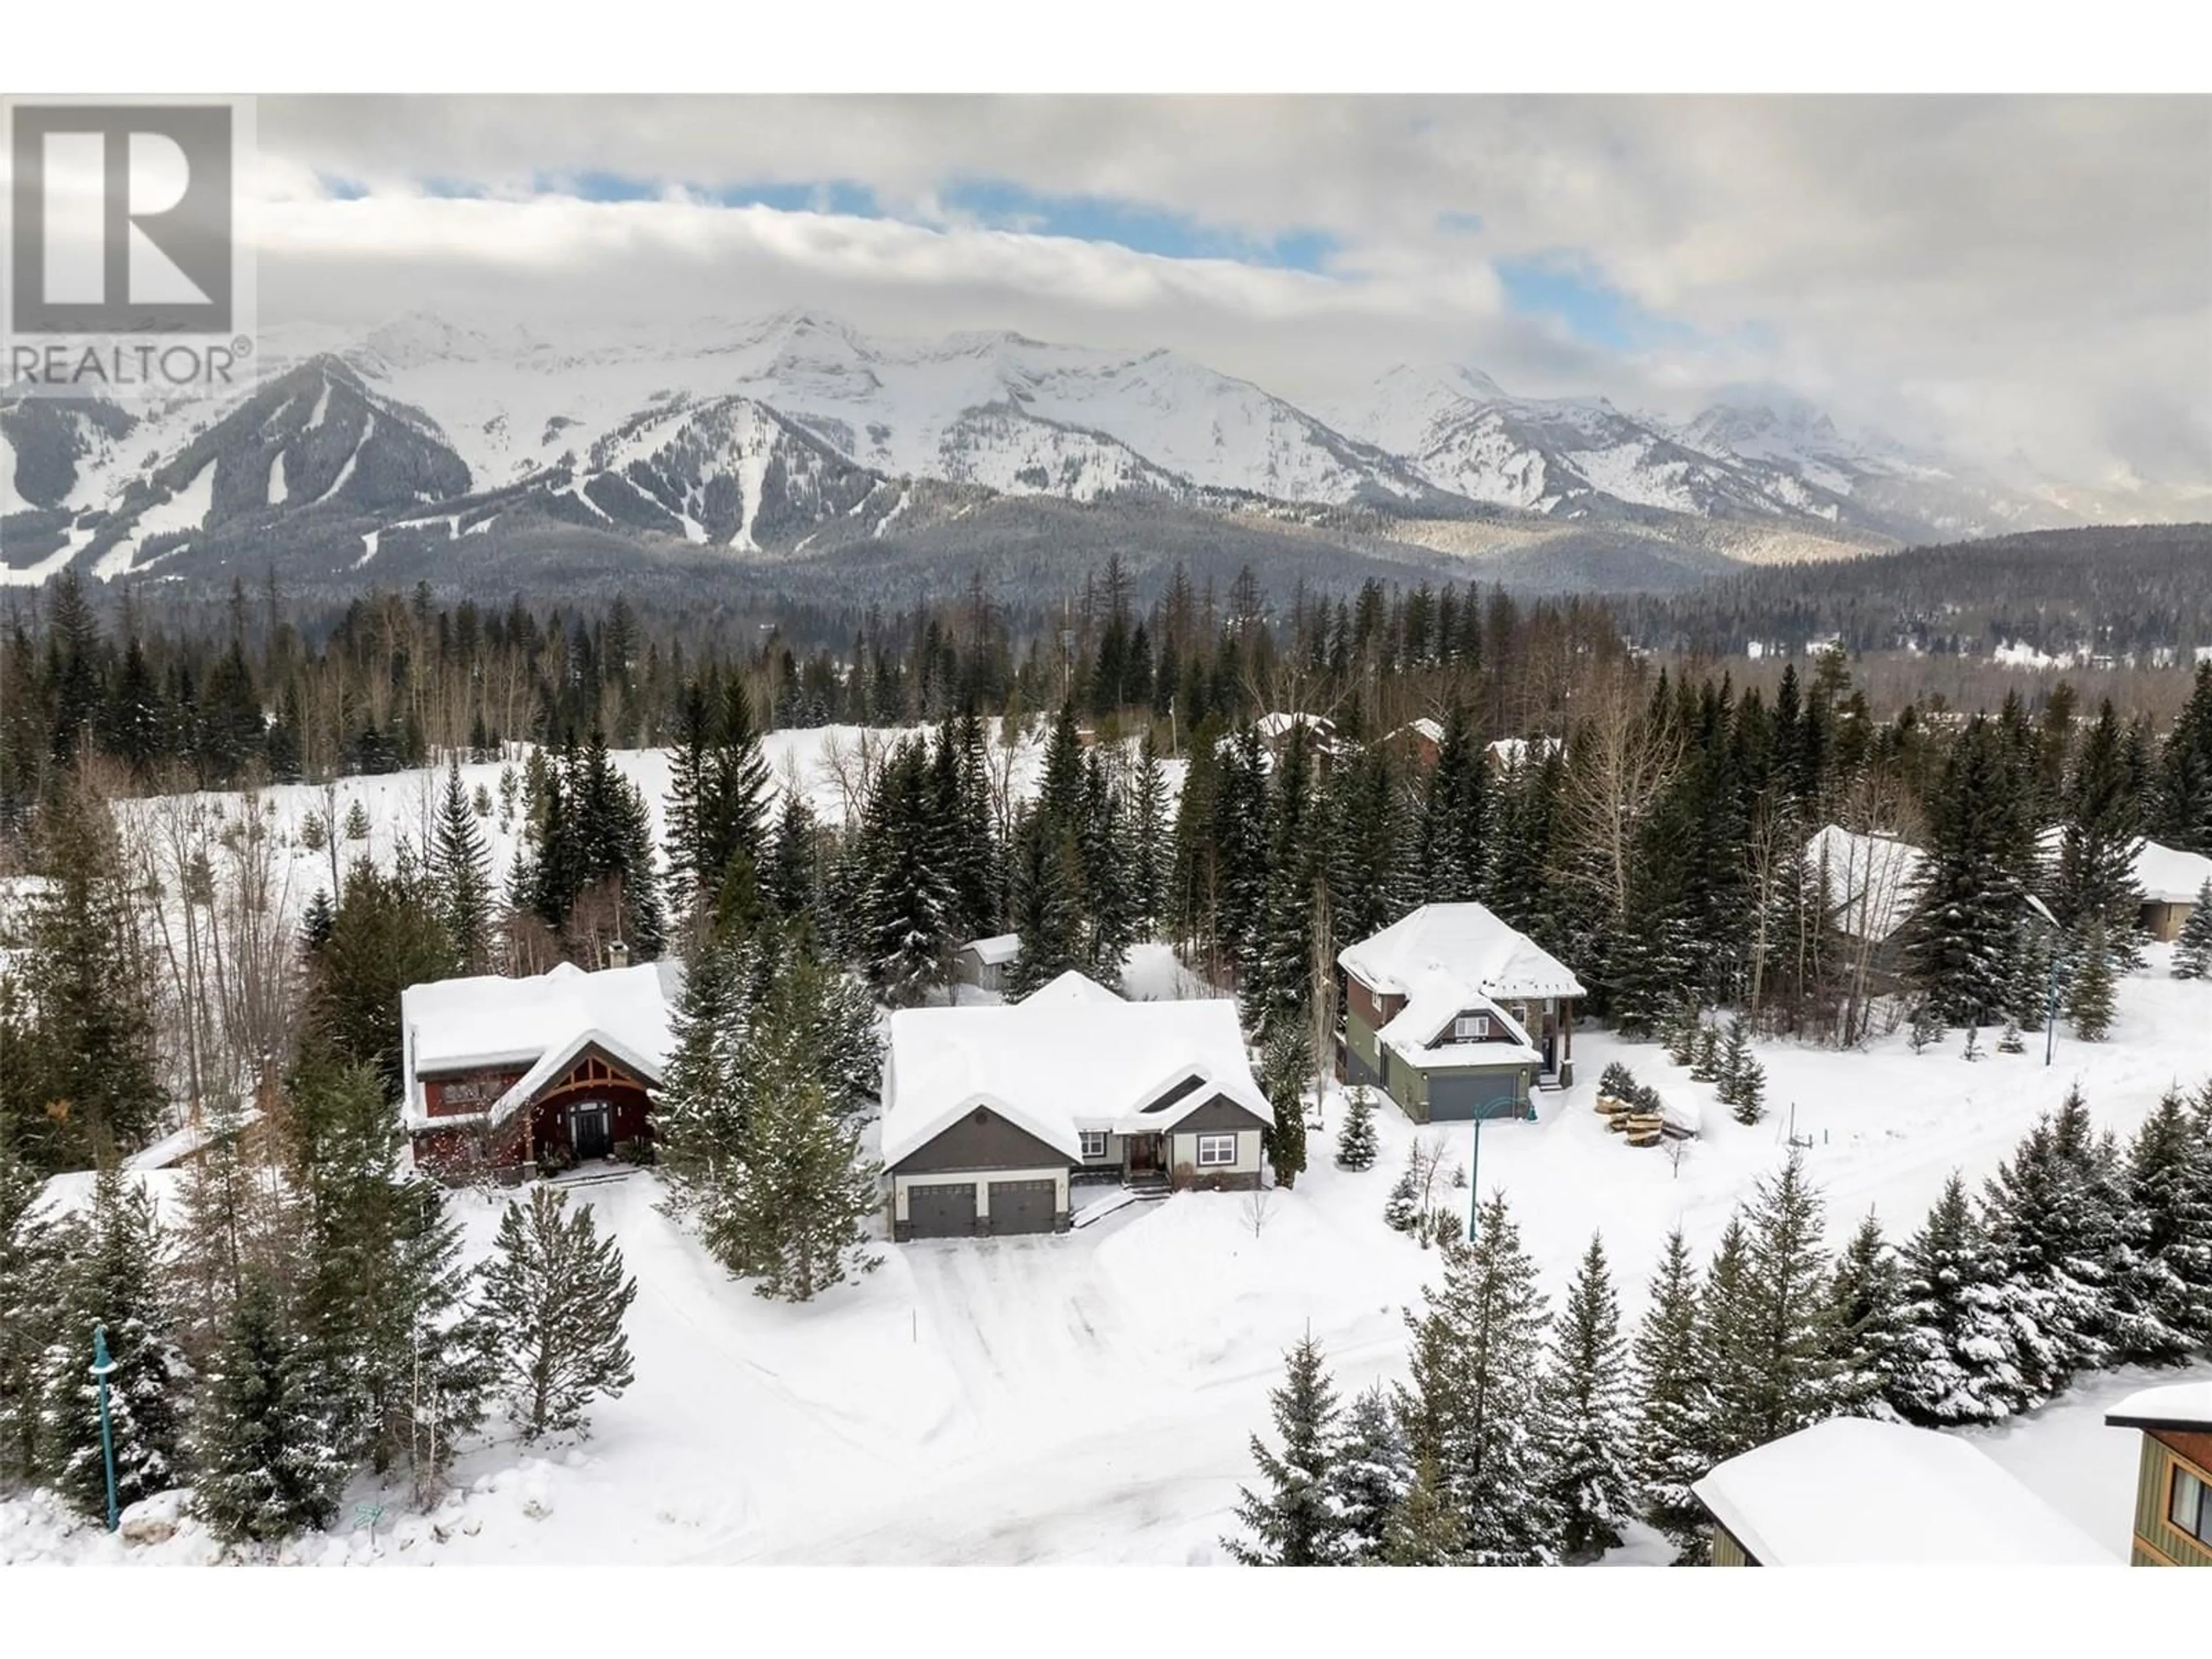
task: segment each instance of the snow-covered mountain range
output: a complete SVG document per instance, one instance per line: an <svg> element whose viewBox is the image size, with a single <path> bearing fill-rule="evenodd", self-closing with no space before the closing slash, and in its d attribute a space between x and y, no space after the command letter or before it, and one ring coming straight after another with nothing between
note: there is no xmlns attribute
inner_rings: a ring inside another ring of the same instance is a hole
<svg viewBox="0 0 2212 1659"><path fill-rule="evenodd" d="M1396 366L1344 404L1316 412L1172 351L1124 352L985 332L915 342L871 337L811 312L768 318L546 334L413 313L351 338L323 329L269 336L259 386L227 408L194 402L161 410L23 403L0 408L0 482L8 495L0 580L36 582L75 562L107 577L166 563L173 572L246 552L323 569L371 568L388 535L507 534L526 522L651 547L662 543L741 556L826 554L856 539L882 540L1024 495L1092 504L1134 495L1200 512L1351 513L1386 538L1394 522L1462 519L1596 526L1660 538L1715 522L1747 530L1729 544L1757 551L1760 533L1833 539L1839 550L2085 521L2098 506L1978 475L1877 439L1846 439L1819 410L1785 396L1719 403L1679 425L1594 399L1521 398L1472 368Z"/></svg>

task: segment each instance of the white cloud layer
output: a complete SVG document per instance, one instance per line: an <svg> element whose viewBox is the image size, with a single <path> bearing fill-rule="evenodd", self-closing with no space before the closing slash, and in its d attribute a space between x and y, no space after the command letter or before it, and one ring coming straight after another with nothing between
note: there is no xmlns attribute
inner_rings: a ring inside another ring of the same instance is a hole
<svg viewBox="0 0 2212 1659"><path fill-rule="evenodd" d="M1792 386L1852 420L2087 479L2122 465L2166 482L2212 483L2212 100L2173 98L1636 99L262 99L258 113L266 198L259 216L264 318L362 322L405 307L623 319L811 305L875 331L920 335L990 326L1103 344L1173 347L1291 396L1325 397L1401 359L1473 362L1516 391L1593 393L1684 413L1716 386L1758 380ZM961 183L988 179L1048 197L1102 197L1263 244L1288 233L1325 233L1334 249L1319 273L1158 254L977 224L946 210ZM1510 305L1500 266L1559 258L1661 325L1610 346ZM866 186L887 218L718 207L690 191L835 182ZM578 200L572 182L592 174L649 182L659 200ZM333 180L368 193L333 200Z"/></svg>

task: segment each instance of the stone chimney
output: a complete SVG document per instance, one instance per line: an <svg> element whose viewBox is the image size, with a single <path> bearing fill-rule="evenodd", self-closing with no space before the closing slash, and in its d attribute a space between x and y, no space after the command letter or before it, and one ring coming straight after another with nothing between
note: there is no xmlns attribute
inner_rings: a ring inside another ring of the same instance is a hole
<svg viewBox="0 0 2212 1659"><path fill-rule="evenodd" d="M610 941L605 947L605 967L609 969L624 969L630 964L630 951L625 942L617 938Z"/></svg>

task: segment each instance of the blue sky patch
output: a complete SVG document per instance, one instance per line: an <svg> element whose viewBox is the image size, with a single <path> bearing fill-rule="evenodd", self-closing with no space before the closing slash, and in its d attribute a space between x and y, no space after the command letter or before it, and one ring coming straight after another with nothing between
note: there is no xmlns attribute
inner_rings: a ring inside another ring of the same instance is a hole
<svg viewBox="0 0 2212 1659"><path fill-rule="evenodd" d="M1221 258L1284 269L1318 271L1341 245L1331 233L1300 227L1263 239L1205 224L1188 216L1128 201L1091 196L1047 196L1003 180L970 180L955 185L943 194L945 205L993 228L1114 244L1138 252L1172 258Z"/></svg>
<svg viewBox="0 0 2212 1659"><path fill-rule="evenodd" d="M1660 336L1688 333L1686 327L1649 312L1584 268L1561 258L1542 258L1500 261L1497 268L1511 307L1526 314L1556 314L1579 338L1615 349L1626 349L1648 343Z"/></svg>

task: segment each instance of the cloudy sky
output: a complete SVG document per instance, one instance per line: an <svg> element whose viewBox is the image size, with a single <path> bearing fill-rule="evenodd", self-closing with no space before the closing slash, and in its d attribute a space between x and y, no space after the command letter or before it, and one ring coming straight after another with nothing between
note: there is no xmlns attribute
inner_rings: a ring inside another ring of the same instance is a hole
<svg viewBox="0 0 2212 1659"><path fill-rule="evenodd" d="M262 320L361 324L419 307L455 316L639 320L813 307L871 331L924 336L981 327L1132 349L1170 345L1297 399L1326 400L1400 361L1473 363L1516 392L1606 395L1620 404L1686 415L1718 387L1768 384L1802 392L1838 416L1993 460L2022 453L2049 475L2095 482L2123 465L2157 483L2212 483L2212 99L2063 98L471 98L260 99Z"/></svg>

